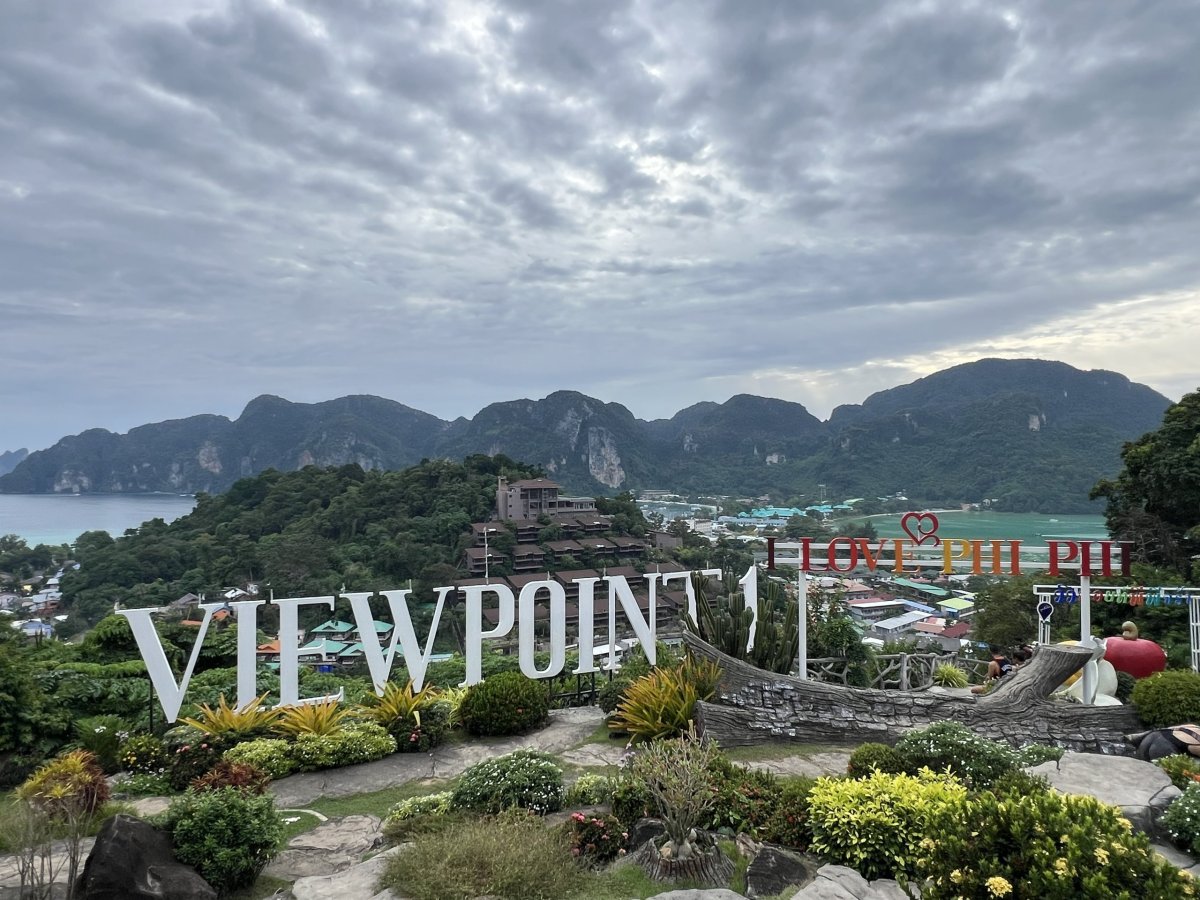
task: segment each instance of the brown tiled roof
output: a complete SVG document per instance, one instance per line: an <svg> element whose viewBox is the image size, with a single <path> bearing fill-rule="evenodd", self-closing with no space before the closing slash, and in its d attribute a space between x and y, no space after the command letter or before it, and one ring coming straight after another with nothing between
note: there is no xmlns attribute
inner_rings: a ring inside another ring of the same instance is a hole
<svg viewBox="0 0 1200 900"><path fill-rule="evenodd" d="M471 547L466 549L465 554L470 559L484 560L485 553L488 558L502 560L506 557L491 548Z"/></svg>

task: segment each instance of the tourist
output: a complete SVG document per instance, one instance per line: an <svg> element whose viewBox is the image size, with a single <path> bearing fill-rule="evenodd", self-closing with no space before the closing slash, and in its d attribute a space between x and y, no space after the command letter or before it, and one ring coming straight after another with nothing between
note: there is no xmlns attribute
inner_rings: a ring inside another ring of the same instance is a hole
<svg viewBox="0 0 1200 900"><path fill-rule="evenodd" d="M1007 675L1014 669L1013 664L1000 648L993 646L989 648L992 658L988 666L986 679L984 684L972 688L972 693L980 694L988 689L990 683L994 682Z"/></svg>

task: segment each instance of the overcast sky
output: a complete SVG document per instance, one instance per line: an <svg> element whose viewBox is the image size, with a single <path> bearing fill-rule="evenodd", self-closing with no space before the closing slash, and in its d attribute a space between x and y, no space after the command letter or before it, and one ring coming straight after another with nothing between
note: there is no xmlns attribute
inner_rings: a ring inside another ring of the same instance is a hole
<svg viewBox="0 0 1200 900"><path fill-rule="evenodd" d="M450 419L492 403L574 388L650 419L743 391L799 401L824 419L833 406L980 356L1039 357L1119 371L1176 399L1200 384L1200 5L1193 0L1061 0L1021 3L693 0L511 2L348 0L0 0L0 449L45 447L66 434L210 412L234 416L258 393L311 402L354 393L375 393Z"/></svg>

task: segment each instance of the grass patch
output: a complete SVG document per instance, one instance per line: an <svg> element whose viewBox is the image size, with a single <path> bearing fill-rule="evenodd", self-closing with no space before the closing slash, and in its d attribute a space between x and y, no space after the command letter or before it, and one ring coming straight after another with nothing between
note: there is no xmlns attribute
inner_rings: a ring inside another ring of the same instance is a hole
<svg viewBox="0 0 1200 900"><path fill-rule="evenodd" d="M450 789L454 785L452 781L427 780L429 781L408 782L378 791L333 798L319 798L306 807L332 818L352 815L371 814L383 819L394 804L404 799Z"/></svg>
<svg viewBox="0 0 1200 900"><path fill-rule="evenodd" d="M735 842L731 840L719 840L718 845L721 850L732 863L734 868L730 884L730 889L739 894L746 894L746 873L750 860L740 853Z"/></svg>
<svg viewBox="0 0 1200 900"><path fill-rule="evenodd" d="M590 744L599 744L607 746L612 745L622 745L629 740L628 735L623 735L618 737L614 737L606 722L602 720L588 737L577 745L578 747Z"/></svg>
<svg viewBox="0 0 1200 900"><path fill-rule="evenodd" d="M284 827L283 848L287 846L291 839L318 826L321 822L316 816L309 812L298 810L290 810L288 811L279 811L281 816L284 820ZM289 823L288 819L297 820Z"/></svg>
<svg viewBox="0 0 1200 900"><path fill-rule="evenodd" d="M539 819L524 819L513 816L476 819L454 829L419 836L411 848L390 859L380 885L392 888L414 900L463 900L488 895L536 900L557 900L572 896L594 896L581 893L589 879L571 855L562 829L547 829Z"/></svg>

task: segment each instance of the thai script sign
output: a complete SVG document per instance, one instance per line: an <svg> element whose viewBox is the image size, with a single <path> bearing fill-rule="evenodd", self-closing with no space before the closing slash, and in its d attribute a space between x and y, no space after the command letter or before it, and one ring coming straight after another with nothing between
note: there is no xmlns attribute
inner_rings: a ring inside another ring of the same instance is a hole
<svg viewBox="0 0 1200 900"><path fill-rule="evenodd" d="M1111 586L1090 586L1090 601L1113 604L1124 604L1134 607L1178 606L1187 605L1191 600L1200 596L1200 589L1179 587ZM1059 584L1055 585L1034 585L1034 592L1039 600L1056 604L1072 605L1081 602L1081 588Z"/></svg>
<svg viewBox="0 0 1200 900"><path fill-rule="evenodd" d="M301 606L322 606L334 610L335 596L306 597L199 604L205 612L187 663L179 682L172 673L152 618L160 609L124 609L117 612L127 618L168 722L176 720L214 612L226 606L232 608L238 621L237 652L237 706L244 707L257 698L257 617L259 608L271 601L279 610L280 706L293 706L326 699L299 697L300 656L298 611ZM504 636L517 627L520 671L532 679L553 678L565 670L567 642L565 586L547 574L544 579L526 584L517 594L505 583L462 586L465 620L465 686L481 682L483 641ZM628 580L622 576L577 578L572 582L578 589L578 666L570 672L579 675L597 672L594 643L597 584L603 581L607 590L607 628L609 652L605 670L619 668L615 656L617 610L621 612L652 665L656 662L657 590L682 581L689 617L697 620L696 597L690 571L644 574L649 600L644 614ZM417 691L422 688L437 632L447 599L456 587L438 587L432 620L423 644L418 638L408 609L410 590L384 590L376 593L386 602L394 625L387 647L382 645L374 626L375 615L369 604L376 591L340 594L349 603L362 641L363 655L377 693L382 694L398 652ZM540 670L535 663L535 603L548 603L550 661ZM748 610L757 618L757 575L753 566L740 581ZM484 629L485 600L498 612L495 626ZM720 569L703 569L700 575L721 577ZM752 648L755 623L751 623L749 644Z"/></svg>

